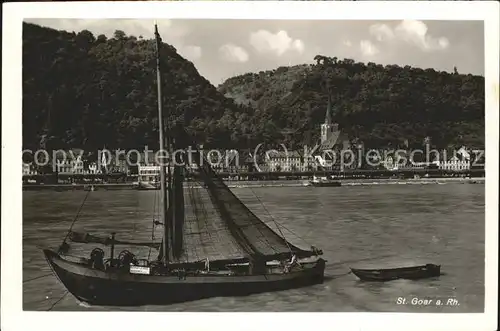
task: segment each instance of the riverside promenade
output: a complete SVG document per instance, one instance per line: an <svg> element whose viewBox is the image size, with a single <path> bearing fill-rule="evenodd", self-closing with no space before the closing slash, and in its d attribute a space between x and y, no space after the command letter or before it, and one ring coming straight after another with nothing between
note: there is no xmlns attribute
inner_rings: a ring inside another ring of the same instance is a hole
<svg viewBox="0 0 500 331"><path fill-rule="evenodd" d="M388 179L340 179L342 186L363 186L386 185L419 185L442 184L452 183L469 184L485 184L485 178L469 178L449 177L447 178L430 178L408 179L400 179L396 178ZM23 191L64 191L87 190L138 190L140 186L136 183L104 183L99 184L23 184ZM309 180L280 180L252 181L228 180L224 182L231 188L260 187L303 187L308 186ZM185 186L191 186L192 184L186 182Z"/></svg>
<svg viewBox="0 0 500 331"><path fill-rule="evenodd" d="M259 172L255 171L218 172L217 175L226 180L258 180L263 181L270 180L311 178L314 176L331 176L340 179L388 179L396 177L399 178L435 178L458 177L480 178L485 176L485 171L483 167L457 171L453 170L412 168L395 170L381 169L330 170L284 172L272 171L263 171ZM47 183L56 184L60 181L66 181L71 183L86 184L95 184L99 182L103 182L128 183L137 181L138 175L136 174L128 175L124 173L94 174L63 174L52 173L48 174L43 174L23 175L23 182L32 181L38 183L42 182Z"/></svg>

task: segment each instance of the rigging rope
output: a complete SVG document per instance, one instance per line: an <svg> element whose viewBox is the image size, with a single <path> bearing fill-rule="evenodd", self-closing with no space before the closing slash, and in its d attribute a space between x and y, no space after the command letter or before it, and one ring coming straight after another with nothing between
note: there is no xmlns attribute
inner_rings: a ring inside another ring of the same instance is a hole
<svg viewBox="0 0 500 331"><path fill-rule="evenodd" d="M202 195L203 190L200 188L204 185L201 185L199 190L193 187L192 194L194 198L193 201L198 210L197 213L201 212L206 230L204 231L200 231L198 235L205 233L208 235L210 240L215 244L219 244L221 248L227 249L227 253L233 254L237 254L239 245L236 239L231 236L225 238L233 240L224 243L223 237L220 233L225 233L228 229L227 224L224 222L219 210L214 206L213 212L217 213L223 223L223 227L216 228L214 224L208 222L209 218L208 209L207 211L205 200ZM209 193L207 189L205 197L209 199ZM205 246L202 250L206 251ZM201 184L200 181L196 183ZM213 237L212 234L216 234Z"/></svg>
<svg viewBox="0 0 500 331"><path fill-rule="evenodd" d="M46 274L36 277L26 280L23 281L23 283L31 282L32 281L45 277L52 275L52 271L51 273Z"/></svg>
<svg viewBox="0 0 500 331"><path fill-rule="evenodd" d="M295 233L284 225L280 223L279 223L284 229L288 231L292 234L298 238L302 240L308 245L311 245L305 239L299 236L299 235ZM322 203L320 199L317 200L323 209L325 208L325 205ZM330 216L324 213L324 215L328 217L329 218ZM277 222L276 220L275 222Z"/></svg>
<svg viewBox="0 0 500 331"><path fill-rule="evenodd" d="M286 230L299 239L303 241L304 241L305 244L310 245L310 243L308 242L303 238L291 230L281 223L280 223L276 221L276 222L281 225L280 226Z"/></svg>
<svg viewBox="0 0 500 331"><path fill-rule="evenodd" d="M272 219L281 235L283 238L291 254L293 255L293 251L290 246L290 245L287 240L286 240L284 235L280 228L278 223L270 213L267 209L266 207L263 203L250 186L249 187L250 191L252 192L264 209L268 214L271 219Z"/></svg>
<svg viewBox="0 0 500 331"><path fill-rule="evenodd" d="M245 206L227 186L222 179L210 165L206 158L202 156L201 162L197 162L200 175L207 187L208 192L213 205L223 219L227 224L231 232L231 234L248 254L252 255L260 252L251 242L247 235L241 232L241 223L247 221L253 222L255 218L260 223L266 224L261 221L251 212L249 208ZM262 231L261 227L257 226L254 228L262 235L255 238L259 240L270 247L273 251L278 252L272 245ZM197 144L193 143L188 133L179 126L179 132L182 139L183 143L187 143L191 142L192 146L197 146ZM227 205L232 201L236 202L236 209L232 212L227 209ZM266 229L270 231L277 237L283 240L281 237L266 226ZM250 219L239 220L241 216L248 216Z"/></svg>
<svg viewBox="0 0 500 331"><path fill-rule="evenodd" d="M195 194L200 193L194 188L194 184L192 181L188 186L188 198L192 208L195 217L197 222L198 229L200 229L199 219L198 215L200 211L198 207L197 198L196 200ZM206 233L208 234L210 241L214 242L209 228L208 217L207 213L202 201L201 194L198 194L197 196L201 206L204 217L203 218L203 222L207 230ZM204 255L208 255L205 245L201 245ZM195 249L195 254L198 259L200 258ZM201 239L201 234L200 237Z"/></svg>
<svg viewBox="0 0 500 331"><path fill-rule="evenodd" d="M76 215L63 241L63 244L65 244L67 239L68 238L75 223L78 218L83 207L91 191L90 189L85 196L85 197L81 205L78 210Z"/></svg>
<svg viewBox="0 0 500 331"><path fill-rule="evenodd" d="M153 207L152 226L151 239L152 243L154 243L155 237L155 228L156 208L158 195L156 191L155 190L153 202ZM151 255L152 249L152 247L149 248L148 256L148 260L149 260Z"/></svg>
<svg viewBox="0 0 500 331"><path fill-rule="evenodd" d="M51 307L46 311L49 311L53 309L69 292L67 290L56 302L51 305Z"/></svg>

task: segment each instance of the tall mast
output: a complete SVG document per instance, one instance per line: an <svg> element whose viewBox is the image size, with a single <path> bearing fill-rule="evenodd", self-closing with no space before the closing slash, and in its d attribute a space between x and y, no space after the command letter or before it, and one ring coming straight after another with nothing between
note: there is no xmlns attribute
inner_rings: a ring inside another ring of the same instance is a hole
<svg viewBox="0 0 500 331"><path fill-rule="evenodd" d="M163 237L163 262L166 266L168 262L168 244L169 240L168 235L168 224L167 220L168 206L168 201L166 179L166 169L165 165L166 161L165 136L165 125L162 106L162 91L160 61L161 38L158 32L157 25L155 21L156 56L157 60L157 79L158 101L158 112L159 134L159 147L162 154L162 158L160 164L161 199L161 209L164 232Z"/></svg>

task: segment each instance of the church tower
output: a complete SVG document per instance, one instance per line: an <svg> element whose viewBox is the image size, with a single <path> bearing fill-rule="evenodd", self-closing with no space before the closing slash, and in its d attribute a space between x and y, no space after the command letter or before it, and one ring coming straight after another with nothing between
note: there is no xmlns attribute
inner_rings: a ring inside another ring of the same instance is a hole
<svg viewBox="0 0 500 331"><path fill-rule="evenodd" d="M329 140L333 133L338 133L338 124L334 123L332 123L332 107L331 96L329 92L328 97L328 104L325 118L325 122L321 125L321 143L323 143Z"/></svg>

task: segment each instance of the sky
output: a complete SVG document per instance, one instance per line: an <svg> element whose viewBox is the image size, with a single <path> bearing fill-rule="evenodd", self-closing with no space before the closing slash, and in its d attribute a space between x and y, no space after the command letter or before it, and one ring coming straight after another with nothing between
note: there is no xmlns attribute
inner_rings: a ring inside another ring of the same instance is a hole
<svg viewBox="0 0 500 331"><path fill-rule="evenodd" d="M405 65L451 72L456 65L458 73L484 75L484 34L482 21L427 21L409 20L395 21L341 20L280 20L178 19L168 20L157 20L162 40L174 46L183 57L193 62L200 74L216 86L232 76L285 66L307 63L314 63L314 57L319 54L340 59L349 58L359 62L372 62L385 65L390 64ZM97 35L104 34L111 38L115 30L123 30L127 35L142 36L147 39L153 37L153 21L140 19L135 20L101 19L30 19L25 21L61 30L78 32L86 29Z"/></svg>

